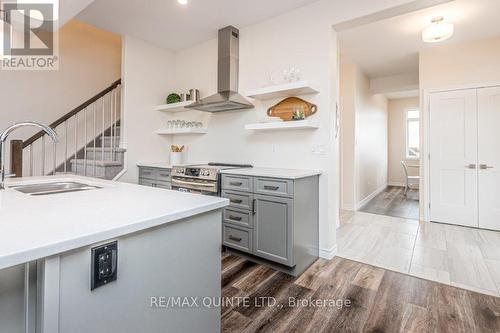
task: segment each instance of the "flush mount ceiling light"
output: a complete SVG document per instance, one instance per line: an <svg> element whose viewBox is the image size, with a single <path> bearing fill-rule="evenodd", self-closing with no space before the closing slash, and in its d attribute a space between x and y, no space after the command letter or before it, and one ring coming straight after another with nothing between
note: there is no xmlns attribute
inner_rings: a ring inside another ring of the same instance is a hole
<svg viewBox="0 0 500 333"><path fill-rule="evenodd" d="M177 0L178 3L182 5L187 5L188 4L188 0Z"/></svg>
<svg viewBox="0 0 500 333"><path fill-rule="evenodd" d="M454 33L454 24L444 22L444 17L440 16L441 17L436 17L431 20L431 25L424 29L422 33L422 38L424 42L429 43L434 43L443 41L448 39L452 37Z"/></svg>

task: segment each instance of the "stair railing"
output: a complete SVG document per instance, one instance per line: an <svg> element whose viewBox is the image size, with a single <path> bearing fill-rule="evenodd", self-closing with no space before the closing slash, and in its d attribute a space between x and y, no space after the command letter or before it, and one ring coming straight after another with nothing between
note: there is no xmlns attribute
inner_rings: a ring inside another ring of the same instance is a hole
<svg viewBox="0 0 500 333"><path fill-rule="evenodd" d="M61 173L70 173L70 159L83 159L83 175L88 176L87 166L88 168L87 149L93 147L94 158L93 163L93 175L96 175L96 163L97 159L96 140L101 139L101 160L105 162L105 149L109 148L111 160L120 144L116 142L119 135L117 127L120 122L120 110L121 78L99 93L52 123L50 127L56 131L61 139L59 144L51 144L53 148L48 148L46 144L46 133L41 131L26 140L11 140L11 172L18 177L25 175L34 176L54 175ZM104 139L106 135L110 138L109 147L104 147ZM78 164L75 169L78 171Z"/></svg>

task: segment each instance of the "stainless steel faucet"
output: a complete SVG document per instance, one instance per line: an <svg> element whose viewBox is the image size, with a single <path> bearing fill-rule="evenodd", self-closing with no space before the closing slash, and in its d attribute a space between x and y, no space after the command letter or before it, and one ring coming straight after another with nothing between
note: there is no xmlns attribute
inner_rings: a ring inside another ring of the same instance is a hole
<svg viewBox="0 0 500 333"><path fill-rule="evenodd" d="M6 160L5 151L6 141L9 135L15 130L21 127L28 126L32 126L37 127L41 129L46 132L49 137L55 142L53 143L58 143L58 135L53 129L46 125L35 122L29 121L20 122L13 125L4 130L0 135L0 190L5 189L5 178L13 175L6 175Z"/></svg>

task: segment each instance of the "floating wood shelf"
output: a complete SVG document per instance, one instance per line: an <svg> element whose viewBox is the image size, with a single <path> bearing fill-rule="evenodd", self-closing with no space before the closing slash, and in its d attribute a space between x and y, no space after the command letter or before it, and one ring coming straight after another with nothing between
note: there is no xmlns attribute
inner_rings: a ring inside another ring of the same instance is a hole
<svg viewBox="0 0 500 333"><path fill-rule="evenodd" d="M168 104L159 105L155 107L155 110L159 111L168 112L179 112L188 111L192 109L186 109L185 107L193 103L193 101L186 101L184 102L183 102Z"/></svg>
<svg viewBox="0 0 500 333"><path fill-rule="evenodd" d="M256 99L261 100L266 100L280 98L292 97L300 95L320 93L318 91L309 85L308 81L298 81L295 82L251 90L246 92L246 96Z"/></svg>
<svg viewBox="0 0 500 333"><path fill-rule="evenodd" d="M270 131L289 130L310 129L314 130L320 128L317 122L309 120L301 120L299 121L275 122L249 124L245 125L245 130L264 131Z"/></svg>

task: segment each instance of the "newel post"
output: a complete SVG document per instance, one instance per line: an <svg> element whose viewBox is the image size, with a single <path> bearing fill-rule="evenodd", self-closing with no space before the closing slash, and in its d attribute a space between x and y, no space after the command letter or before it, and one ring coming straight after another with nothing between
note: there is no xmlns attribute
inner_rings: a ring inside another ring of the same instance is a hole
<svg viewBox="0 0 500 333"><path fill-rule="evenodd" d="M11 173L17 175L14 177L22 177L23 171L23 140L12 140L10 144L10 158L10 167Z"/></svg>

